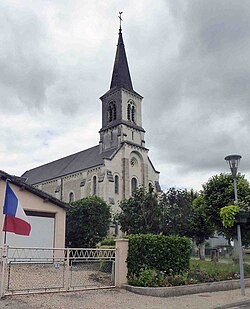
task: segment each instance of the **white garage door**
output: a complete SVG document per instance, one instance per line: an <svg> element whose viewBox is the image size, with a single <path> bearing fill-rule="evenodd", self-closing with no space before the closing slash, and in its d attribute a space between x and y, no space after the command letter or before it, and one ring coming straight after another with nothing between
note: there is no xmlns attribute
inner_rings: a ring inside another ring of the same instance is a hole
<svg viewBox="0 0 250 309"><path fill-rule="evenodd" d="M31 225L31 232L29 236L24 236L18 235L11 233L7 233L7 244L12 247L45 247L50 248L54 247L54 225L55 221L54 214L43 213L27 212L28 217Z"/></svg>

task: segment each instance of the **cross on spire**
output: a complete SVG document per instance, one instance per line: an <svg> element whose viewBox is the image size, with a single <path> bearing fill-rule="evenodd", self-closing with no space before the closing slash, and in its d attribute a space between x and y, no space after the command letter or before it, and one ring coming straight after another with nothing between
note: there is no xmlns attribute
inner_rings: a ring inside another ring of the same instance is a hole
<svg viewBox="0 0 250 309"><path fill-rule="evenodd" d="M115 88L122 88L133 91L132 81L130 75L128 64L126 56L125 47L123 42L122 31L121 27L122 17L121 16L123 12L119 12L119 18L120 24L118 41L115 59L112 76L110 89Z"/></svg>
<svg viewBox="0 0 250 309"><path fill-rule="evenodd" d="M123 12L119 12L119 16L118 16L120 21L120 25L119 29L120 33L122 29L121 28L122 17L121 16Z"/></svg>

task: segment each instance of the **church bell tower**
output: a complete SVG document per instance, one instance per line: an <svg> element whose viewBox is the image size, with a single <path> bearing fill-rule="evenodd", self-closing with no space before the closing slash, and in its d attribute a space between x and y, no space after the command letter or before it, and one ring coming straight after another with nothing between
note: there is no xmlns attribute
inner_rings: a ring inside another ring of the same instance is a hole
<svg viewBox="0 0 250 309"><path fill-rule="evenodd" d="M121 22L120 24L118 41L112 75L110 89L102 96L100 98L102 102L102 127L99 132L100 134L100 142L101 152L121 146L121 144L128 143L141 147L145 147L144 135L145 131L142 127L142 118L141 105L143 97L134 91L131 78L122 35Z"/></svg>

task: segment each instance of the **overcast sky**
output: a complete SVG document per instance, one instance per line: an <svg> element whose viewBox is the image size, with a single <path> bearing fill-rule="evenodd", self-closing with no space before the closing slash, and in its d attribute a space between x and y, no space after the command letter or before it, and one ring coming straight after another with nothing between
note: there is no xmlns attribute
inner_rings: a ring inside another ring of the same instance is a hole
<svg viewBox="0 0 250 309"><path fill-rule="evenodd" d="M20 175L29 169L98 144L101 125L101 106L99 97L109 89L118 35L118 12L123 10L123 36L134 88L143 98L143 126L146 131L146 147L150 148L149 155L156 169L160 171L160 183L164 189L172 186L199 189L212 175L229 170L223 157L233 153L242 154L242 160L239 170L250 180L250 0L186 0L111 0L107 1L97 0L1 0L0 8L0 169L12 174Z"/></svg>

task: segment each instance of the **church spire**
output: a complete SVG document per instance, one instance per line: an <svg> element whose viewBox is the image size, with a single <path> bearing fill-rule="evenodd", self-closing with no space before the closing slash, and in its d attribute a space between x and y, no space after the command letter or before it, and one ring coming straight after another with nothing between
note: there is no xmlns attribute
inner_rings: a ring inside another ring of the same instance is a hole
<svg viewBox="0 0 250 309"><path fill-rule="evenodd" d="M122 12L119 12L120 25L119 30L119 34L117 47L115 59L112 76L111 82L110 89L117 88L124 88L128 90L132 90L133 91L132 81L130 75L127 59L126 55L125 48L123 41L121 23L122 20L121 17Z"/></svg>

